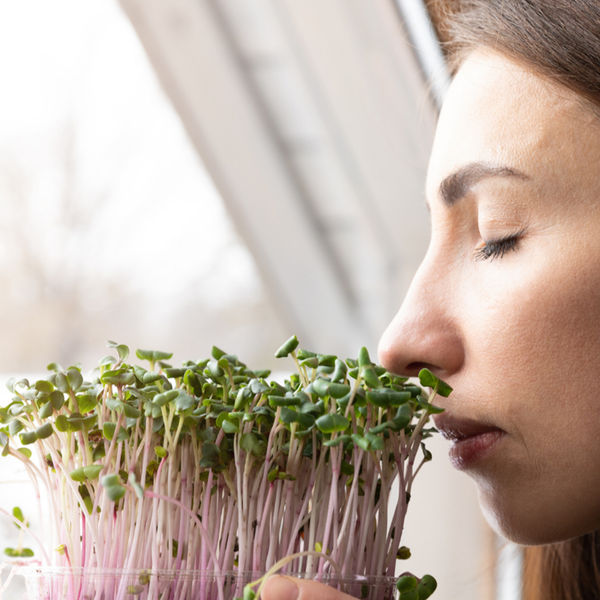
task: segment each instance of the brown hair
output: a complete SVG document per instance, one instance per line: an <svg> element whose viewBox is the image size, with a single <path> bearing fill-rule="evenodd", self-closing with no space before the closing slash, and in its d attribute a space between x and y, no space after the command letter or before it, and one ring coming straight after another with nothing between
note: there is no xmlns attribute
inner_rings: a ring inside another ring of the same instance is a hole
<svg viewBox="0 0 600 600"><path fill-rule="evenodd" d="M524 556L523 583L523 600L600 600L600 531L593 531L585 535L571 540L543 546L526 548Z"/></svg>
<svg viewBox="0 0 600 600"><path fill-rule="evenodd" d="M600 107L600 0L426 0L449 60L451 70L455 71L466 53L478 46L485 46L496 50L524 63L540 74L564 85L595 105Z"/></svg>
<svg viewBox="0 0 600 600"><path fill-rule="evenodd" d="M600 104L600 0L425 0L447 56L451 71L455 72L466 54L472 49L482 46L491 48L519 61L539 74L565 86L576 93L599 114ZM524 600L600 600L600 529L574 539L544 546L526 548L524 552Z"/></svg>

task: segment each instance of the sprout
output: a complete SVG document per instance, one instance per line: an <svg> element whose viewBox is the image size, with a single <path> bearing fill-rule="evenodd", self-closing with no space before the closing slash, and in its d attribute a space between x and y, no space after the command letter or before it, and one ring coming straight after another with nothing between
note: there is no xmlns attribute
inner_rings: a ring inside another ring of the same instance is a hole
<svg viewBox="0 0 600 600"><path fill-rule="evenodd" d="M436 395L446 396L452 389L425 368L421 373L419 387L373 363L364 347L355 361L302 350L295 335L278 349L276 356L292 358L298 370L282 383L267 380L268 372L251 370L235 356L213 346L211 358L170 366L171 353L137 349L135 354L148 368L126 362L131 357L127 345L108 342L118 357L103 357L90 382L84 379L79 365L65 369L51 362L47 378L31 384L26 380L8 382L13 401L0 411L0 453L23 462L35 486L46 487L53 519L39 548L45 564L61 567L121 567L125 569L271 572L277 570L321 575L331 572L369 576L394 576L397 560L409 558L411 552L400 543L415 476L431 456L424 443L436 430L427 426L431 414L442 411L432 403ZM435 589L434 578L408 576L398 581L401 598L427 598ZM260 596L263 577L234 595L248 599ZM119 596L140 593L149 580L136 585L125 584ZM23 515L16 512L12 518L25 530ZM11 556L28 556L21 543Z"/></svg>

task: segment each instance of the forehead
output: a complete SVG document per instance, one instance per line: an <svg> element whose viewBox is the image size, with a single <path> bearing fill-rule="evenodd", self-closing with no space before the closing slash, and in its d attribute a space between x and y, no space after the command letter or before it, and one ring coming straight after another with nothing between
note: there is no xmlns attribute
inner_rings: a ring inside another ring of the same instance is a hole
<svg viewBox="0 0 600 600"><path fill-rule="evenodd" d="M467 57L453 81L441 112L428 173L427 196L430 201L438 196L439 183L454 171L469 163L482 163L505 166L533 175L552 171L558 163L576 168L585 144L593 146L597 156L600 151L598 119L589 109L585 108L578 96L569 90L533 73L524 67L500 54L480 49Z"/></svg>

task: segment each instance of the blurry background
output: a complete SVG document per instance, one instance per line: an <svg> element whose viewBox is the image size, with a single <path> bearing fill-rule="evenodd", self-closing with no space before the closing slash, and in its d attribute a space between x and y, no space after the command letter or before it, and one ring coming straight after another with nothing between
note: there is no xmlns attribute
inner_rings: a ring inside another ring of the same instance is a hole
<svg viewBox="0 0 600 600"><path fill-rule="evenodd" d="M290 334L297 334L303 347L352 357L365 344L375 357L377 340L398 307L428 244L429 228L423 194L425 171L439 104L448 82L442 58L421 0L120 0L1 0L0 5L0 371L6 375L42 373L50 360L68 365L80 360L88 370L106 353L105 340L175 352L174 361L206 357L214 343L259 368L289 368L274 361L273 352ZM518 598L506 583L516 562L497 560L497 541L481 519L472 483L450 469L443 440L431 444L435 458L416 486L404 541L414 556L401 570L433 573L440 583L437 600ZM0 459L0 508L21 505L36 526L36 509L28 483L9 460ZM16 543L17 529L0 517L0 550ZM7 598L20 598L23 589L17 584ZM494 593L496 577L504 582Z"/></svg>

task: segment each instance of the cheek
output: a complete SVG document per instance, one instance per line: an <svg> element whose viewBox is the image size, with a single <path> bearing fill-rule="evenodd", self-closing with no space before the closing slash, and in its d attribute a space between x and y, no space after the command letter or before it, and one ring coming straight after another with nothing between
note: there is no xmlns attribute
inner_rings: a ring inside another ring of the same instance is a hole
<svg viewBox="0 0 600 600"><path fill-rule="evenodd" d="M510 270L509 263L492 265L485 278L479 276L463 303L467 315L465 381L473 382L489 412L508 430L513 443L504 463L493 472L483 472L475 475L482 503L490 521L508 538L524 543L544 543L583 533L600 525L600 396L597 392L600 375L600 252L598 248L596 260L576 260L576 256L555 255L555 260L539 260L525 268ZM579 508L576 516L571 508L575 505Z"/></svg>
<svg viewBox="0 0 600 600"><path fill-rule="evenodd" d="M474 281L471 294L465 299L467 332L465 341L467 356L477 362L473 366L484 374L486 382L502 381L504 385L513 383L530 388L538 384L547 389L548 383L559 384L559 391L565 387L595 385L600 373L600 246L594 254L596 261L577 261L574 256L551 259L537 261L525 266L489 265L494 271Z"/></svg>

